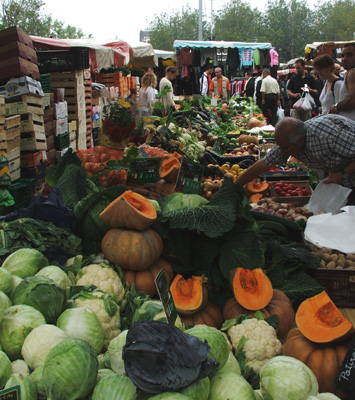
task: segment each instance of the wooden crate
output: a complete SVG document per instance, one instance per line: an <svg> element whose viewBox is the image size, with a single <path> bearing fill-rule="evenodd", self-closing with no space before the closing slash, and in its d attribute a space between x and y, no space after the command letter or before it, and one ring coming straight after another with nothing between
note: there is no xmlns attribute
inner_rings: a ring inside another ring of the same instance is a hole
<svg viewBox="0 0 355 400"><path fill-rule="evenodd" d="M1 133L0 134L0 150L7 149L7 144L6 131Z"/></svg>
<svg viewBox="0 0 355 400"><path fill-rule="evenodd" d="M15 149L20 148L21 138L22 137L18 137L11 140L7 141L7 153L8 153Z"/></svg>
<svg viewBox="0 0 355 400"><path fill-rule="evenodd" d="M6 115L10 115L21 114L31 113L39 115L44 115L43 100L37 97L29 95L21 95L21 101L15 102L7 103L5 108L6 110Z"/></svg>
<svg viewBox="0 0 355 400"><path fill-rule="evenodd" d="M44 133L40 133L32 132L32 136L30 137L21 137L21 140L20 145L21 151L26 151L43 150L47 150L47 145L46 136Z"/></svg>
<svg viewBox="0 0 355 400"><path fill-rule="evenodd" d="M19 126L11 128L10 129L6 129L6 141L11 140L17 137L20 137L21 133L21 127Z"/></svg>
<svg viewBox="0 0 355 400"><path fill-rule="evenodd" d="M8 129L9 129L20 126L21 122L21 116L19 115L13 115L15 116L7 117L5 119L5 128Z"/></svg>
<svg viewBox="0 0 355 400"><path fill-rule="evenodd" d="M21 132L29 132L33 131L40 132L45 132L44 122L44 118L42 115L32 114L22 114L21 117Z"/></svg>
<svg viewBox="0 0 355 400"><path fill-rule="evenodd" d="M20 151L20 147L17 147L12 150L7 150L6 154L9 162L15 159L20 157L21 152Z"/></svg>

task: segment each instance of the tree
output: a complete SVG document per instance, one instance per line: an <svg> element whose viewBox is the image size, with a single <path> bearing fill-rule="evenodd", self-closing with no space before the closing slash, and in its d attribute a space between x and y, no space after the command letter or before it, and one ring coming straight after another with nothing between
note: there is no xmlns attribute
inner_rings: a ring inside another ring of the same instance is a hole
<svg viewBox="0 0 355 400"><path fill-rule="evenodd" d="M250 5L242 0L232 0L221 9L217 13L214 20L214 27L213 31L216 40L254 42L258 41L260 34L259 30L260 26L260 21L262 16L261 11L256 8L252 9Z"/></svg>
<svg viewBox="0 0 355 400"><path fill-rule="evenodd" d="M154 15L152 21L150 21L148 30L150 31L150 42L154 48L164 50L173 50L173 44L175 40L198 40L198 10L193 10L189 7L186 7L169 15L168 13L164 13L161 15ZM207 24L204 21L203 26L203 39L207 41L209 32Z"/></svg>
<svg viewBox="0 0 355 400"><path fill-rule="evenodd" d="M50 15L45 15L40 9L46 4L40 0L0 0L1 7L0 14L0 29L4 29L12 26L16 26L24 30L27 34L41 36L54 36L62 38L79 38L84 36L82 30L71 26L64 27L64 23L57 20L53 20Z"/></svg>
<svg viewBox="0 0 355 400"><path fill-rule="evenodd" d="M269 0L263 22L264 28L268 32L269 40L274 45L279 53L281 62L285 62L293 58L303 56L306 44L314 42L315 32L315 14L307 5L306 0Z"/></svg>
<svg viewBox="0 0 355 400"><path fill-rule="evenodd" d="M316 36L315 40L324 41L340 41L353 40L355 29L354 25L355 17L355 0L338 0L334 2L330 1L320 4L316 9Z"/></svg>

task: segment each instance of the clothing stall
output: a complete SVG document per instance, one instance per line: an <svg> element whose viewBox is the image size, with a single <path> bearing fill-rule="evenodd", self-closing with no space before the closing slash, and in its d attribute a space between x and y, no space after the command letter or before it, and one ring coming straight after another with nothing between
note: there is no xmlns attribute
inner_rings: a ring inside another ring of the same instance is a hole
<svg viewBox="0 0 355 400"><path fill-rule="evenodd" d="M177 66L179 70L175 94L180 95L190 95L199 93L199 79L204 70L207 65L211 65L221 67L224 75L231 81L231 92L236 93L241 93L245 80L244 75L245 71L250 70L256 72L261 68L269 67L271 62L269 53L272 48L271 43L256 43L242 42L220 41L199 41L175 40L173 45L176 49Z"/></svg>

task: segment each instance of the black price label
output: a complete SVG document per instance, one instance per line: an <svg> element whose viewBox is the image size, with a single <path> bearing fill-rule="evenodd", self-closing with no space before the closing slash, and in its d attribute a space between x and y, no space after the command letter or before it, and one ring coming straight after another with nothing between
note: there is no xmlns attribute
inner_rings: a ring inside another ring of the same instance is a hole
<svg viewBox="0 0 355 400"><path fill-rule="evenodd" d="M21 400L21 389L19 385L18 385L2 390L0 390L0 400Z"/></svg>
<svg viewBox="0 0 355 400"><path fill-rule="evenodd" d="M221 155L222 153L223 155L223 149L222 151L221 145L218 140L216 140L213 145L212 150Z"/></svg>
<svg viewBox="0 0 355 400"><path fill-rule="evenodd" d="M159 296L163 305L168 321L170 325L174 325L177 318L177 313L175 305L170 291L170 287L166 278L164 268L158 274L155 279L155 283L158 291Z"/></svg>
<svg viewBox="0 0 355 400"><path fill-rule="evenodd" d="M177 180L176 191L181 192L187 194L198 194L199 192L204 170L204 166L195 162L189 160L184 157L182 160L181 167L179 173L178 179Z"/></svg>
<svg viewBox="0 0 355 400"><path fill-rule="evenodd" d="M160 179L159 174L161 159L159 158L137 158L130 161L131 174L131 178L138 184L151 183L155 183Z"/></svg>
<svg viewBox="0 0 355 400"><path fill-rule="evenodd" d="M354 335L350 346L347 352L339 371L338 377L336 379L335 384L337 388L352 399L355 399L355 335Z"/></svg>

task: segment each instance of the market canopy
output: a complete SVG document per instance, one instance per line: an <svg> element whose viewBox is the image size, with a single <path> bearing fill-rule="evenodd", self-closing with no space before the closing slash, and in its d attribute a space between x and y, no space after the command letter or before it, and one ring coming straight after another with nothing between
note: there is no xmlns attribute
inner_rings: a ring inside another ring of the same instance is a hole
<svg viewBox="0 0 355 400"><path fill-rule="evenodd" d="M180 49L185 48L199 49L200 48L236 48L253 49L270 50L273 46L269 43L264 43L244 42L222 41L199 41L179 40L175 40L173 46L180 50Z"/></svg>
<svg viewBox="0 0 355 400"><path fill-rule="evenodd" d="M128 65L129 69L140 69L148 67L156 67L158 64L158 60L151 44L145 42L141 42L130 42L130 46L132 47L133 53L133 57ZM110 46L110 43L106 44Z"/></svg>
<svg viewBox="0 0 355 400"><path fill-rule="evenodd" d="M157 58L160 58L165 60L167 59L171 59L176 60L176 53L173 51L160 50L154 49L155 54Z"/></svg>

